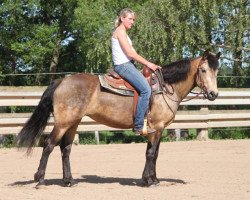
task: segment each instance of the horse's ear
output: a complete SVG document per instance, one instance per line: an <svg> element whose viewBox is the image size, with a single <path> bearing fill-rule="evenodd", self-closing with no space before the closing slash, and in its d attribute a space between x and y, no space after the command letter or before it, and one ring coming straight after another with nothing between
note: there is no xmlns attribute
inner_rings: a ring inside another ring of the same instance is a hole
<svg viewBox="0 0 250 200"><path fill-rule="evenodd" d="M221 55L221 52L219 52L216 54L216 58L219 59Z"/></svg>
<svg viewBox="0 0 250 200"><path fill-rule="evenodd" d="M201 59L206 60L209 54L210 50L208 48L203 54L203 58Z"/></svg>

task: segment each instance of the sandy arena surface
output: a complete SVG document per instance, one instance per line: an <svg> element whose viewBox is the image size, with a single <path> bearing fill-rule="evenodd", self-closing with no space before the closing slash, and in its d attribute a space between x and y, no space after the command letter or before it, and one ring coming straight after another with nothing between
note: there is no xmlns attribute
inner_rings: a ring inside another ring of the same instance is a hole
<svg viewBox="0 0 250 200"><path fill-rule="evenodd" d="M216 200L250 200L250 140L239 140L235 141L211 141L203 142L197 141L161 143L157 167L158 177L161 181L160 186L149 188L142 187L141 182L141 176L145 162L145 154L146 144L123 144L101 145L79 145L73 147L71 155L71 165L73 176L78 183L77 187L67 188L62 186L62 169L59 146L55 148L51 155L48 163L46 176L47 182L47 186L41 189L35 189L36 184L33 180L33 175L36 171L40 159L42 148L35 148L32 157L26 157L23 152L19 152L15 149L0 149L0 200L62 200L66 199L75 200L85 199L90 200L108 199L131 200L153 200L157 199L164 200L187 200L191 199Z"/></svg>

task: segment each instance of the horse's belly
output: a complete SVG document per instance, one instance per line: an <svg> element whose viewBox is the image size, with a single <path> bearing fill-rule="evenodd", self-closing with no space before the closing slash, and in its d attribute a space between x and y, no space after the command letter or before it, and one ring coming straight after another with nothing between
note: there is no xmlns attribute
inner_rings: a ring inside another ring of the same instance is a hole
<svg viewBox="0 0 250 200"><path fill-rule="evenodd" d="M120 113L119 115L115 114L111 115L100 115L102 114L96 115L90 115L89 117L91 118L97 122L104 125L116 128L120 128L125 129L134 127L133 126L133 120L132 116L129 116L125 114Z"/></svg>
<svg viewBox="0 0 250 200"><path fill-rule="evenodd" d="M89 114L88 116L99 123L112 127L117 128L129 128L133 127L133 107L132 98L128 98L124 97L120 98L119 96L115 96L115 99L111 98L107 98L99 100L99 104L94 107L96 108L94 112Z"/></svg>

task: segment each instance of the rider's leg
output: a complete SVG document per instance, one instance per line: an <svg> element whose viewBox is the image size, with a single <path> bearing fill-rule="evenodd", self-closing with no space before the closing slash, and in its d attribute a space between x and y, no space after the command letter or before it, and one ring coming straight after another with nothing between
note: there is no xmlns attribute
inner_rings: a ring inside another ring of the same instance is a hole
<svg viewBox="0 0 250 200"><path fill-rule="evenodd" d="M136 109L136 113L134 123L134 129L137 133L137 131L141 131L143 129L144 119L146 113L148 109L149 101L149 99L151 95L151 89L147 81L140 71L138 71L132 62L127 63L116 66L115 67L115 71L122 77L135 87L139 94L138 103ZM150 131L151 132L155 130Z"/></svg>

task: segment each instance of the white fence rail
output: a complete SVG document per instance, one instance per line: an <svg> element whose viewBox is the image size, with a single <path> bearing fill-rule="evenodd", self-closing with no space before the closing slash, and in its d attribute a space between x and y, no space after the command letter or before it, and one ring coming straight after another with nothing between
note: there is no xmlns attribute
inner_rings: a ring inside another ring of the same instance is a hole
<svg viewBox="0 0 250 200"><path fill-rule="evenodd" d="M250 127L250 109L244 110L209 110L208 108L215 105L238 105L250 105L250 89L221 89L219 97L214 101L204 100L202 96L187 102L180 103L183 105L189 105L201 108L201 110L185 111L178 111L174 122L166 129L186 129L190 128L201 129L200 136L200 140L202 137L207 138L207 128L228 127ZM0 87L0 109L2 106L2 113L0 113L0 134L14 134L18 133L32 113L4 113L4 107L9 106L36 106L38 103L42 94L46 87ZM78 128L78 131L91 131L114 130L119 130L97 123L88 117L84 117L81 122ZM47 132L51 132L53 125L53 118L52 116L45 130ZM194 94L190 94L187 98L191 98Z"/></svg>

